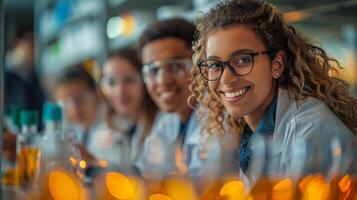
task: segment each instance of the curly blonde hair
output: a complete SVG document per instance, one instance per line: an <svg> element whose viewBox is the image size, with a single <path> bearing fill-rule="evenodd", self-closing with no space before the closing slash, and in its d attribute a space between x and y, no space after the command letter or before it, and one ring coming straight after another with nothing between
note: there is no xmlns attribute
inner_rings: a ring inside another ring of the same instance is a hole
<svg viewBox="0 0 357 200"><path fill-rule="evenodd" d="M224 133L224 124L228 125L232 132L240 134L245 124L244 119L233 119L227 114L223 105L212 95L208 89L208 83L201 76L197 64L201 61L205 59L206 45L208 35L215 30L236 25L243 25L254 31L263 41L267 49L273 52L284 51L287 58L285 69L282 75L277 81L277 86L288 90L292 98L297 100L309 97L314 97L325 103L352 131L357 127L357 100L352 97L349 91L349 85L346 81L329 75L332 72L337 72L342 69L337 60L327 56L324 50L310 43L295 31L296 30L284 21L283 14L270 4L264 1L248 0L233 0L219 3L216 7L199 17L197 25L196 41L193 46L194 53L193 60L195 65L191 72L193 81L190 87L192 94L189 99L190 104L199 103L208 108L208 112L204 117L205 126L208 132L222 134Z"/></svg>

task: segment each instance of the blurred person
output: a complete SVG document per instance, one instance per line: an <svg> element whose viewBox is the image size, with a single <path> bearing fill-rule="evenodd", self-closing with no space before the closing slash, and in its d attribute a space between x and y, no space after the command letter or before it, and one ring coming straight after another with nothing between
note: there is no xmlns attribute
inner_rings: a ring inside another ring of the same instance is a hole
<svg viewBox="0 0 357 200"><path fill-rule="evenodd" d="M74 134L73 138L78 145L84 159L90 161L95 161L99 159L108 161L110 165L119 165L124 161L128 159L124 156L128 155L129 147L128 143L125 138L120 134L112 141L105 146L101 145L100 136L113 131L105 122L105 118L106 108L101 99L100 93L96 86L95 80L91 76L82 66L73 66L67 68L58 75L55 82L55 86L53 90L53 95L55 99L63 108L65 119L69 126L69 130L73 130ZM118 122L121 127L126 128L128 126L125 120L119 120Z"/></svg>
<svg viewBox="0 0 357 200"><path fill-rule="evenodd" d="M23 31L18 34L15 43L14 48L9 52L6 57L5 82L5 111L11 107L15 107L19 109L25 109L36 110L41 113L45 97L41 84L35 69L34 62L34 48L33 33L29 31Z"/></svg>
<svg viewBox="0 0 357 200"><path fill-rule="evenodd" d="M225 134L225 123L229 125L231 132L237 134L240 138L239 153L240 167L245 174L249 166L251 154L249 142L252 135L259 134L271 135L276 142L281 145L280 152L275 152L278 157L280 166L275 170L285 171L291 163L290 152L297 138L323 142L338 137L343 147L357 126L357 102L349 92L349 86L345 81L335 77L330 77L328 71L338 71L334 64L340 67L337 61L329 57L323 49L313 45L302 37L294 28L286 23L281 12L265 1L245 0L233 0L220 3L199 19L198 24L197 42L194 46L194 60L195 66L192 72L193 79L192 88L193 95L191 100L197 101L208 109L208 116L203 117L207 122L207 132ZM327 169L326 164L319 169ZM227 110L229 115L224 115Z"/></svg>
<svg viewBox="0 0 357 200"><path fill-rule="evenodd" d="M112 53L105 61L103 67L103 76L100 81L101 89L105 99L109 104L112 109L109 110L107 119L108 123L112 125L113 129L117 130L121 129L116 122L116 116L119 115L130 119L133 124L128 130L122 130L129 140L130 146L130 164L134 163L141 151L145 139L149 133L154 122L158 109L150 97L146 89L143 81L141 77L141 71L142 65L135 48L122 48ZM110 134L105 137L108 141L114 136Z"/></svg>
<svg viewBox="0 0 357 200"><path fill-rule="evenodd" d="M216 176L213 170L211 175L205 173L206 169L211 168L219 170L217 166L220 164L220 149L218 141L210 138L210 148L200 145L202 140L208 138L201 138L201 132L202 130L197 120L196 112L187 104L187 99L190 94L189 87L191 80L189 76L189 72L192 66L191 58L192 54L191 47L195 31L194 25L182 19L169 19L156 22L148 26L141 36L139 42L139 54L141 57L144 65L142 71L148 92L161 111L155 121L155 125L145 142L143 154L137 163L137 165L144 177L157 179L161 179L176 173L183 175L187 175L197 182L201 181L205 177Z"/></svg>
<svg viewBox="0 0 357 200"><path fill-rule="evenodd" d="M41 113L43 104L45 100L45 96L37 73L34 64L34 45L33 32L26 30L21 30L17 33L14 47L6 55L4 81L4 109L6 112L13 108L20 109L35 110ZM8 129L4 131L3 140L3 152L4 158L13 162L16 160L16 133Z"/></svg>

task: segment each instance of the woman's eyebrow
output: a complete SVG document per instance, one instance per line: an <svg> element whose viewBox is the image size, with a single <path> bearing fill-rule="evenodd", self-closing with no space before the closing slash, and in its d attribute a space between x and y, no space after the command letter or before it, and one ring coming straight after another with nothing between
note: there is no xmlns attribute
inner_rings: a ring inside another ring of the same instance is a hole
<svg viewBox="0 0 357 200"><path fill-rule="evenodd" d="M231 58L238 55L245 53L251 52L255 52L253 50L249 49L241 49L237 50L232 53L231 52L230 58Z"/></svg>
<svg viewBox="0 0 357 200"><path fill-rule="evenodd" d="M220 58L216 56L210 56L206 59L209 60L220 60Z"/></svg>
<svg viewBox="0 0 357 200"><path fill-rule="evenodd" d="M250 49L239 49L237 50L236 50L230 54L229 58L231 58L237 55L239 55L243 53L252 52L254 51ZM206 59L208 60L212 60L210 59L215 60L221 60L220 57L212 55L213 56L210 56Z"/></svg>

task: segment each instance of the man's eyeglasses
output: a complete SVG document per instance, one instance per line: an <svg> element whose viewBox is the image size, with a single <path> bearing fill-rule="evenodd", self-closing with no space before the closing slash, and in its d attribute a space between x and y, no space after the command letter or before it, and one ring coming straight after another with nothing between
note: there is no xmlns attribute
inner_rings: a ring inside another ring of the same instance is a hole
<svg viewBox="0 0 357 200"><path fill-rule="evenodd" d="M252 70L254 66L254 57L258 55L265 54L270 54L273 52L269 51L263 51L261 52L249 52L235 55L228 60L226 61L221 61L213 59L209 59L204 61L201 61L198 65L200 72L204 79L208 81L215 81L220 79L222 75L225 68L228 67L231 72L238 76L243 76L249 74Z"/></svg>
<svg viewBox="0 0 357 200"><path fill-rule="evenodd" d="M192 66L192 62L190 58L182 58L180 59L171 59L160 61L155 61L144 65L142 71L142 73L145 83L149 83L156 82L160 76L162 76L164 72L176 76L182 76L186 74Z"/></svg>
<svg viewBox="0 0 357 200"><path fill-rule="evenodd" d="M117 87L119 83L126 85L131 85L135 83L140 83L142 80L140 75L138 74L132 74L134 75L116 76L103 76L99 83L100 86L103 91L103 92L110 91L116 87Z"/></svg>
<svg viewBox="0 0 357 200"><path fill-rule="evenodd" d="M64 98L65 99L58 100L57 102L60 106L66 110L71 109L74 107L79 107L84 105L92 101L94 101L95 97L95 92L91 90L88 89L73 96Z"/></svg>

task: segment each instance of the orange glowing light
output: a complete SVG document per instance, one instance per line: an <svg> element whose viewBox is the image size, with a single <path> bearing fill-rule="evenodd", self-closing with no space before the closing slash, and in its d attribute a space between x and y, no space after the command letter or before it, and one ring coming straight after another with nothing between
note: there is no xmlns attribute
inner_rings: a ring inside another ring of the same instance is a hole
<svg viewBox="0 0 357 200"><path fill-rule="evenodd" d="M289 179L284 179L280 181L273 187L272 195L272 199L277 200L289 200L293 199L293 184L291 180Z"/></svg>
<svg viewBox="0 0 357 200"><path fill-rule="evenodd" d="M81 195L80 188L78 185L75 181L73 177L65 172L59 171L54 171L49 173L49 187L50 193L54 200L79 200Z"/></svg>
<svg viewBox="0 0 357 200"><path fill-rule="evenodd" d="M273 187L273 190L282 190L291 189L292 187L292 181L289 179L284 179L280 181Z"/></svg>
<svg viewBox="0 0 357 200"><path fill-rule="evenodd" d="M107 161L105 160L100 160L98 161L99 165L99 166L103 167L107 167L108 165Z"/></svg>
<svg viewBox="0 0 357 200"><path fill-rule="evenodd" d="M314 176L312 175L307 175L309 176L305 176L299 183L299 187L300 191L304 191L306 188L306 187L310 181L314 179Z"/></svg>
<svg viewBox="0 0 357 200"><path fill-rule="evenodd" d="M136 21L134 16L130 14L127 14L122 17L124 21L125 27L123 31L123 35L125 36L129 36L132 35L135 30L135 29L137 25L136 26Z"/></svg>
<svg viewBox="0 0 357 200"><path fill-rule="evenodd" d="M127 177L124 175L120 173L114 172L108 172L106 176L106 184L107 188L111 195L112 195L116 198L121 199L128 199L134 195L135 193L135 186L133 182Z"/></svg>
<svg viewBox="0 0 357 200"><path fill-rule="evenodd" d="M244 186L243 182L239 181L232 181L225 184L220 191L220 196L223 197L228 197L239 196L243 194L244 194Z"/></svg>
<svg viewBox="0 0 357 200"><path fill-rule="evenodd" d="M286 21L292 23L290 22L295 22L300 21L309 16L307 13L299 11L289 11L291 12L284 13L284 17Z"/></svg>
<svg viewBox="0 0 357 200"><path fill-rule="evenodd" d="M341 180L338 183L339 188L341 192L345 192L350 188L351 184L351 180L349 176L350 175L347 175L343 176Z"/></svg>
<svg viewBox="0 0 357 200"><path fill-rule="evenodd" d="M327 199L330 192L330 184L324 180L323 176L321 175L315 175L317 176L313 176L306 184L305 188L303 188L303 200L308 200L312 199L317 200L323 200Z"/></svg>
<svg viewBox="0 0 357 200"><path fill-rule="evenodd" d="M71 156L70 158L69 156L70 163L71 161L72 166L75 166L78 162L75 158Z"/></svg>
<svg viewBox="0 0 357 200"><path fill-rule="evenodd" d="M151 195L149 198L149 200L174 200L168 196L161 194L153 194L155 195Z"/></svg>
<svg viewBox="0 0 357 200"><path fill-rule="evenodd" d="M196 194L193 186L191 182L185 179L180 178L176 178L174 179L170 179L165 181L164 187L168 196L169 196L176 200L189 200L196 199Z"/></svg>

